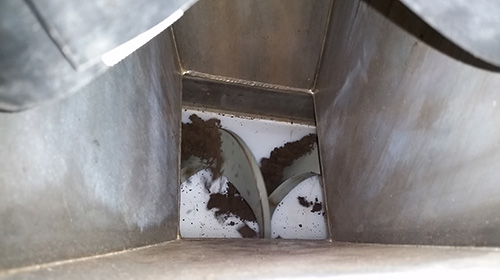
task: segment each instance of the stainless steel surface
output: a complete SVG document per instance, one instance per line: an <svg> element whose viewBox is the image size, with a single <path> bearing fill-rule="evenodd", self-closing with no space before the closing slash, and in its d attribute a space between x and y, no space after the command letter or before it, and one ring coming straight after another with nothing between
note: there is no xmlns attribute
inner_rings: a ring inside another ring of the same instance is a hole
<svg viewBox="0 0 500 280"><path fill-rule="evenodd" d="M473 2L465 0L443 0L439 1L431 0L399 0L403 3L446 37L475 56L493 65L500 66L500 2L495 0L477 0Z"/></svg>
<svg viewBox="0 0 500 280"><path fill-rule="evenodd" d="M500 172L500 151L498 146L500 137L500 101L498 93L500 74L483 68L464 54L456 51L456 47L415 16L403 5L397 1L364 1L336 0L319 75L315 100L322 171L324 177L332 238L341 241L444 245L500 246Z"/></svg>
<svg viewBox="0 0 500 280"><path fill-rule="evenodd" d="M259 226L259 237L264 238L271 238L271 215L267 201L268 196L265 184L257 162L250 150L241 138L233 132L228 130L220 129L221 141L221 149L223 153L224 161L222 168L224 176L231 182L248 204L252 210Z"/></svg>
<svg viewBox="0 0 500 280"><path fill-rule="evenodd" d="M317 175L316 173L310 172L299 174L292 177L286 177L289 178L282 183L270 194L268 198L270 210L271 215L273 213L278 205L289 192L304 180Z"/></svg>
<svg viewBox="0 0 500 280"><path fill-rule="evenodd" d="M323 241L317 241L246 239L235 240L180 240L160 245L117 254L22 270L3 275L2 279L191 279L422 279L435 278L468 279L472 278L493 279L499 272L500 252L496 249L400 246L339 243Z"/></svg>
<svg viewBox="0 0 500 280"><path fill-rule="evenodd" d="M271 214L274 213L275 208L288 193L299 184L306 179L316 175L321 174L318 150L318 146L319 145L315 144L310 152L294 160L291 165L283 169L283 178L287 179L279 185L269 196L268 201L269 199L270 210Z"/></svg>
<svg viewBox="0 0 500 280"><path fill-rule="evenodd" d="M302 90L279 87L277 88L268 88L261 85L248 84L241 81L226 80L219 76L220 80L216 80L214 76L209 76L210 78L201 77L201 75L194 76L190 73L184 75L182 80L183 88L183 106L187 108L192 108L214 110L241 115L279 120L289 121L311 125L315 125L313 97L311 93Z"/></svg>
<svg viewBox="0 0 500 280"><path fill-rule="evenodd" d="M179 139L181 104L180 95L181 85L179 67L170 31L168 30L68 99L16 114L0 114L0 225L0 270L22 266L93 255L162 242L176 238L178 229Z"/></svg>
<svg viewBox="0 0 500 280"><path fill-rule="evenodd" d="M300 277L346 278L375 276L379 278L478 277L499 274L500 252L498 248L464 248L380 245L272 240L179 240L138 249L178 238L181 88L185 86L185 104L216 107L222 110L247 110L242 114L288 115L299 120L311 120L311 97L306 91L313 89L330 233L335 241L440 245L500 246L500 129L500 72L497 64L495 18L476 16L476 12L493 15L498 4L483 0L475 8L456 0L459 10L446 10L450 1L435 3L436 10L417 9L417 4L432 2L423 0L283 0L257 1L203 0L173 27L184 69L208 74L203 77L186 76L182 85L173 34L165 32L69 98L20 113L0 115L0 278L48 278L52 279L101 278L131 279L194 278L242 279ZM37 6L36 1L20 2L0 2L0 61L5 62L0 69L0 110L18 110L66 96L101 73L104 68L90 68L77 75L66 59L71 58L74 68L95 58L94 46L74 57L50 44L60 42L43 31L51 23L40 24L24 3ZM453 30L459 23L471 28L471 17L481 26L488 21L487 28ZM464 13L462 24L449 17L457 12ZM72 44L89 38L85 28ZM205 79L211 75L230 78L226 81ZM6 84L21 77L22 83ZM403 2L424 19L418 18ZM248 81L240 84L227 81Z"/></svg>
<svg viewBox="0 0 500 280"><path fill-rule="evenodd" d="M52 0L22 1L8 0L0 2L0 90L0 111L18 111L69 96L108 69L101 60L101 56L153 27L168 18L175 18L197 0L171 0L167 1L157 0L86 1L66 0Z"/></svg>
<svg viewBox="0 0 500 280"><path fill-rule="evenodd" d="M191 156L189 159L185 160L181 159L180 168L180 182L182 183L187 180L192 176L202 170L208 168L208 167L201 159L197 157Z"/></svg>
<svg viewBox="0 0 500 280"><path fill-rule="evenodd" d="M193 70L205 73L253 81L306 89L312 88L321 54L331 1L319 0L280 0L262 1L202 0L193 6L174 26L174 30L184 70Z"/></svg>
<svg viewBox="0 0 500 280"><path fill-rule="evenodd" d="M158 24L179 10L185 11L198 0L170 0L166 1L150 0L91 1L67 0L26 0L54 42L65 56L76 68L85 66L86 63L99 62L102 55L116 47L128 41Z"/></svg>
<svg viewBox="0 0 500 280"><path fill-rule="evenodd" d="M283 178L290 178L293 176L301 174L305 172L312 172L317 174L321 174L318 147L319 146L315 142L310 152L305 154L302 156L294 160L293 164L283 169Z"/></svg>
<svg viewBox="0 0 500 280"><path fill-rule="evenodd" d="M0 58L0 111L16 111L29 108L53 100L64 98L73 93L77 88L81 87L106 70L105 64L97 64L79 72L75 71L60 51L54 44L38 20L24 1L7 0L9 1L0 1Z"/></svg>

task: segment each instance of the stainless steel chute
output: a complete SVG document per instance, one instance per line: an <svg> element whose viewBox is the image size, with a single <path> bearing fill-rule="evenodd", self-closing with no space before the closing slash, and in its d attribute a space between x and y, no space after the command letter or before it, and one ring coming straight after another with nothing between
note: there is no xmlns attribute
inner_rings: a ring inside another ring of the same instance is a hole
<svg viewBox="0 0 500 280"><path fill-rule="evenodd" d="M499 272L500 220L500 149L500 104L499 5L493 0L463 1L391 0L279 0L261 1L201 0L187 10L193 1L92 1L6 1L0 2L0 242L0 278L160 278L219 279L250 278L310 278L438 276L491 276ZM317 126L318 146L330 239L317 241L263 239L191 240L179 237L180 130L182 108L216 111ZM185 16L113 67L106 67L99 58L103 51L131 39L180 10ZM90 29L104 36L90 37ZM97 25L103 17L111 24ZM96 8L98 13L86 12L88 7Z"/></svg>

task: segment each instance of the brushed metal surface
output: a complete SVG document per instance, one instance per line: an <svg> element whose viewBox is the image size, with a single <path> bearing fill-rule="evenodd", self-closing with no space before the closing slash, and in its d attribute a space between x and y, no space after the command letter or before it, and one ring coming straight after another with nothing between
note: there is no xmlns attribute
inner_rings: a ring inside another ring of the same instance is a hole
<svg viewBox="0 0 500 280"><path fill-rule="evenodd" d="M201 0L185 13L185 15L174 26L174 30L183 68L187 70L193 70L205 73L241 79L307 89L312 88L322 49L331 1L319 0L279 0L263 1Z"/></svg>
<svg viewBox="0 0 500 280"><path fill-rule="evenodd" d="M103 54L128 41L158 24L179 10L185 11L198 0L170 0L166 1L136 0L106 1L51 0L26 0L53 41L75 68L83 67L86 63L99 62Z"/></svg>
<svg viewBox="0 0 500 280"><path fill-rule="evenodd" d="M248 146L245 143L237 134L229 130L220 129L221 141L222 141L221 148L224 158L224 162L222 167L223 175L227 178L228 182L231 182L238 191L240 195L249 205L258 223L259 227L258 237L263 238L271 238L271 215L267 201L268 196L264 180L260 171L259 165Z"/></svg>
<svg viewBox="0 0 500 280"><path fill-rule="evenodd" d="M330 222L330 230L333 240L390 243L491 246L500 245L500 149L500 94L500 74L464 57L456 48L397 1L361 1L339 0L335 3L315 96L318 135Z"/></svg>
<svg viewBox="0 0 500 280"><path fill-rule="evenodd" d="M19 111L52 101L59 100L72 94L108 69L103 61L110 65L118 53L123 54L124 49L131 49L130 40L139 36L144 39L146 31L150 31L168 18L172 20L198 0L147 0L92 1L58 0L16 1L0 1L0 85L0 111ZM128 47L123 48L123 43L128 43ZM112 56L108 51L115 50ZM122 46L117 53L117 46ZM160 29L167 27L161 24Z"/></svg>
<svg viewBox="0 0 500 280"><path fill-rule="evenodd" d="M182 79L183 91L182 101L185 108L193 108L214 110L226 112L232 112L239 115L268 118L306 124L315 125L313 95L304 91L288 90L270 88L266 88L238 83L231 83L210 79L195 77L185 74Z"/></svg>
<svg viewBox="0 0 500 280"><path fill-rule="evenodd" d="M68 99L16 114L0 114L0 270L121 250L176 239L178 230L179 139L181 104L180 94L181 80L178 61L169 29Z"/></svg>
<svg viewBox="0 0 500 280"><path fill-rule="evenodd" d="M27 109L49 101L61 99L70 95L105 71L107 67L101 63L77 72L54 44L51 39L25 1L0 1L0 60L0 111L17 111Z"/></svg>
<svg viewBox="0 0 500 280"><path fill-rule="evenodd" d="M406 279L447 278L455 279L492 278L499 274L500 253L497 249L405 246L361 244L355 244L320 241L252 239L206 240L179 240L160 245L117 254L59 264L55 264L0 275L1 279Z"/></svg>

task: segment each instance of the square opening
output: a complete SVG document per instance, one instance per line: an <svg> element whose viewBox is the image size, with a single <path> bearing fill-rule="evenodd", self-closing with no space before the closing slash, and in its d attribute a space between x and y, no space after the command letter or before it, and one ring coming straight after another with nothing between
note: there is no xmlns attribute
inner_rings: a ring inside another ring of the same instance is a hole
<svg viewBox="0 0 500 280"><path fill-rule="evenodd" d="M182 113L182 144L180 206L180 238L242 238L325 239L329 236L326 224L326 214L317 145L315 126L291 121L264 119L257 116L239 115L232 113L190 109L185 108Z"/></svg>

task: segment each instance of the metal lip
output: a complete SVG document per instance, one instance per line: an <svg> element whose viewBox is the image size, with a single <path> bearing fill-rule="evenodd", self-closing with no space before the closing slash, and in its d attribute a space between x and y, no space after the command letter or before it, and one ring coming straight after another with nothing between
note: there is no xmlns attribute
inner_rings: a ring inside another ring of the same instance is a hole
<svg viewBox="0 0 500 280"><path fill-rule="evenodd" d="M313 94L312 90L308 89L286 86L276 84L254 81L247 80L231 77L210 74L196 71L192 70L184 70L182 74L186 77L191 78L199 78L204 80L208 80L220 82L227 84L232 84L251 87L265 89L269 89L294 93Z"/></svg>
<svg viewBox="0 0 500 280"><path fill-rule="evenodd" d="M190 108L222 112L226 113L231 112L237 115L246 115L246 116L312 125L315 125L315 118L313 100L313 96L309 90L284 87L230 78L211 75L192 71L188 71L183 73L183 108Z"/></svg>

